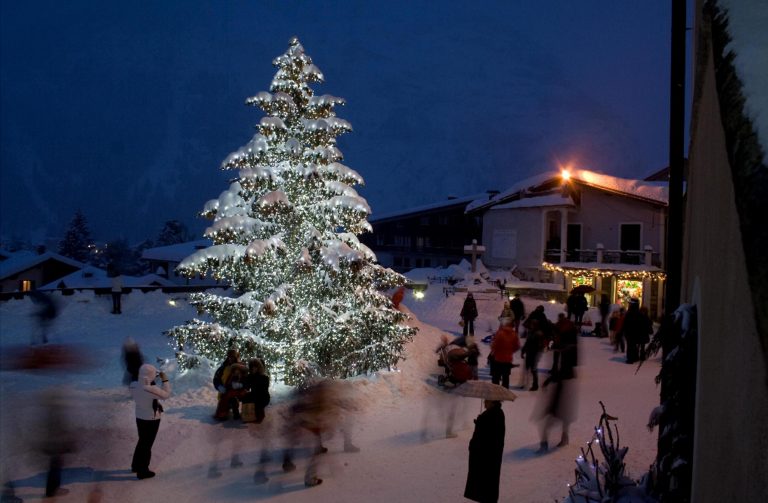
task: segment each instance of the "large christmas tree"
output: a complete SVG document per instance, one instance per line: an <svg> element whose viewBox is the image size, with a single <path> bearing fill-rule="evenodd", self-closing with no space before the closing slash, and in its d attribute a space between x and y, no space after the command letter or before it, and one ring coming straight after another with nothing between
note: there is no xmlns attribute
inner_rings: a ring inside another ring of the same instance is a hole
<svg viewBox="0 0 768 503"><path fill-rule="evenodd" d="M393 366L403 355L404 345L416 332L404 323L406 318L381 291L402 284L404 277L375 263L375 254L357 239L359 233L372 230L367 220L369 205L351 186L364 183L359 173L342 164L335 137L352 130L348 122L335 116L334 106L344 104L344 99L329 95L315 95L309 84L323 81L323 76L295 37L286 52L272 62L278 69L269 90L246 100L246 104L257 106L265 113L251 142L227 157L221 167L238 173L230 187L205 205L203 215L214 222L204 233L215 244L184 259L177 270L188 276L207 274L232 284L233 296L202 293L192 295L190 301L200 312L209 314L211 321L194 320L170 330L181 368L221 361L230 347L238 348L244 358L255 356L264 358L272 375L290 384L301 384L308 375L342 378Z"/></svg>

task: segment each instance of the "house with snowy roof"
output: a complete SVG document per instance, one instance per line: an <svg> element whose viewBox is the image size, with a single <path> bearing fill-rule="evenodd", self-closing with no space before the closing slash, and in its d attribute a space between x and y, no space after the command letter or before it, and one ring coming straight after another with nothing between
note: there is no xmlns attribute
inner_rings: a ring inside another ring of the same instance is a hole
<svg viewBox="0 0 768 503"><path fill-rule="evenodd" d="M165 246L150 248L143 251L142 256L142 260L148 261L151 271L158 276L166 279L176 285L195 286L221 286L221 282L210 278L205 277L187 278L178 274L176 271L177 266L186 258L192 255L196 252L207 248L212 245L212 241L208 239L203 239Z"/></svg>
<svg viewBox="0 0 768 503"><path fill-rule="evenodd" d="M7 254L5 259L0 262L0 293L19 292L27 292L54 281L83 268L85 264L70 258L51 252L38 253L26 251Z"/></svg>
<svg viewBox="0 0 768 503"><path fill-rule="evenodd" d="M469 216L481 216L483 224L482 242L485 247L483 261L487 267L513 269L520 279L562 284L566 292L577 285L589 285L596 290L588 299L595 305L604 293L613 302L626 302L633 297L638 298L655 314L660 313L663 294L665 237L668 199L666 183L620 178L582 169L549 171L522 181L489 199L480 199L472 202L465 208Z"/></svg>
<svg viewBox="0 0 768 503"><path fill-rule="evenodd" d="M689 501L706 503L728 501L768 501L768 298L768 174L768 4L763 0L695 1L693 96L687 185L685 195L681 301L696 306L694 320L686 320L691 327L697 326L697 336L690 345L694 348L692 376L685 377L695 383L695 397L687 396L677 383L662 383L662 389L681 397L682 403L695 405L692 419L673 417L659 427L660 435L658 458L663 467L672 467L672 473L657 482L662 487L690 489ZM688 431L674 432L679 423ZM685 452L692 447L692 458Z"/></svg>
<svg viewBox="0 0 768 503"><path fill-rule="evenodd" d="M373 214L369 219L373 232L361 235L359 239L375 253L380 264L400 272L404 272L414 268L444 267L460 263L465 257L464 246L471 243L473 239L480 241L482 234L482 218L478 215L467 215L465 209L467 204L482 197L488 198L488 194L461 197L451 197L445 200L384 214Z"/></svg>

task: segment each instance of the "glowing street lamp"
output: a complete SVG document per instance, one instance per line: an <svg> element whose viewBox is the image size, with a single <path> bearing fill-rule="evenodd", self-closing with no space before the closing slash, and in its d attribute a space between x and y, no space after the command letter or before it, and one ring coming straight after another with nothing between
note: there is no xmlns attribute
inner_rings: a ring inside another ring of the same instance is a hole
<svg viewBox="0 0 768 503"><path fill-rule="evenodd" d="M561 176L564 182L566 182L570 180L571 174L569 170L567 169L562 169L561 172Z"/></svg>

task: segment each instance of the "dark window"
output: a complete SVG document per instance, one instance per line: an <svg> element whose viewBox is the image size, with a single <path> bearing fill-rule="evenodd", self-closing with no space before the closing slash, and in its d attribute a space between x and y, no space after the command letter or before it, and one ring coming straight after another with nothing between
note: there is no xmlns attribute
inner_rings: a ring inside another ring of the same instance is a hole
<svg viewBox="0 0 768 503"><path fill-rule="evenodd" d="M422 267L422 259L418 258L416 259L415 260L415 267L419 268Z"/></svg>
<svg viewBox="0 0 768 503"><path fill-rule="evenodd" d="M397 257L397 256L393 258L393 263L394 267L401 267L403 262L402 257Z"/></svg>
<svg viewBox="0 0 768 503"><path fill-rule="evenodd" d="M572 262L577 262L581 261L578 250L581 248L581 224L567 224L566 258L567 261Z"/></svg>
<svg viewBox="0 0 768 503"><path fill-rule="evenodd" d="M627 250L641 250L641 224L621 224L620 231L620 248L622 251Z"/></svg>
<svg viewBox="0 0 768 503"><path fill-rule="evenodd" d="M403 266L406 267L410 267L410 258L408 257L404 257L403 260Z"/></svg>
<svg viewBox="0 0 768 503"><path fill-rule="evenodd" d="M429 226L430 224L430 217L428 216L424 216L420 217L420 225L425 226Z"/></svg>
<svg viewBox="0 0 768 503"><path fill-rule="evenodd" d="M431 267L431 260L429 258L425 258L423 264L424 267Z"/></svg>

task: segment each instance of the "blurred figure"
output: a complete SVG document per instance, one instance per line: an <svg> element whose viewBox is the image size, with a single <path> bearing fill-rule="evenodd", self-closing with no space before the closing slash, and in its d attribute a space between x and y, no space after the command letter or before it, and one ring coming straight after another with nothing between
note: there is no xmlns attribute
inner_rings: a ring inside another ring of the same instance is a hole
<svg viewBox="0 0 768 503"><path fill-rule="evenodd" d="M472 336L468 336L466 339L467 343L466 347L467 353L467 357L466 361L469 366L472 380L477 380L479 376L478 367L480 352L479 348Z"/></svg>
<svg viewBox="0 0 768 503"><path fill-rule="evenodd" d="M518 294L516 293L510 301L510 308L513 314L514 318L514 325L515 331L519 333L519 329L521 321L525 318L525 308L523 303Z"/></svg>
<svg viewBox="0 0 768 503"><path fill-rule="evenodd" d="M129 387L135 403L135 411L138 434L138 440L134 452L131 467L132 472L136 472L138 480L154 477L155 473L149 470L149 466L151 459L151 450L158 432L163 408L159 401L169 398L171 393L171 387L168 379L164 372L158 372L156 368L149 364L143 364L139 369L138 380L131 383ZM155 385L156 376L162 380L162 387Z"/></svg>
<svg viewBox="0 0 768 503"><path fill-rule="evenodd" d="M475 419L475 429L469 444L469 462L468 473L464 496L470 500L484 503L498 501L501 465L504 447L505 429L505 417L499 401L484 400L485 411Z"/></svg>
<svg viewBox="0 0 768 503"><path fill-rule="evenodd" d="M228 350L225 359L215 372L213 379L213 386L218 392L218 399L217 406L214 418L218 420L227 420L229 416L229 411L231 408L234 420L240 418L238 398L236 396L242 388L236 389L228 385L231 381L232 366L236 364L240 364L240 352L233 348ZM238 382L234 380L232 383Z"/></svg>
<svg viewBox="0 0 768 503"><path fill-rule="evenodd" d="M576 419L575 374L575 368L578 363L578 335L576 330L568 330L561 333L560 343L555 351L560 354L558 365L543 384L544 391L534 412L534 418L540 421L540 444L539 453L544 453L549 449L548 434L554 423L559 421L562 426L561 439L557 447L567 446L569 439L569 425Z"/></svg>
<svg viewBox="0 0 768 503"><path fill-rule="evenodd" d="M638 299L632 299L622 324L622 330L623 334L626 339L626 363L630 364L634 363L644 356L644 345L649 341L649 337L652 332L652 323L647 313L647 309L641 311Z"/></svg>
<svg viewBox="0 0 768 503"><path fill-rule="evenodd" d="M513 327L511 318L503 318L504 322L495 335L491 344L491 351L489 357L489 362L491 366L491 376L493 384L499 384L508 389L509 387L509 380L514 354L520 347L519 339Z"/></svg>
<svg viewBox="0 0 768 503"><path fill-rule="evenodd" d="M521 375L521 380L519 386L520 389L524 389L527 385L528 380L527 377L530 372L532 379L532 385L529 391L536 391L538 388L538 369L537 367L540 355L545 343L545 337L540 327L538 319L533 318L533 312L527 321L528 327L528 335L522 349L521 354L525 363L525 368Z"/></svg>
<svg viewBox="0 0 768 503"><path fill-rule="evenodd" d="M44 344L48 344L48 335L50 327L58 313L56 304L50 295L44 293L38 290L32 290L28 294L33 303L38 307L34 314L37 319L39 329L36 334L32 334L31 345L34 345L40 342Z"/></svg>
<svg viewBox="0 0 768 503"><path fill-rule="evenodd" d="M63 388L55 388L44 392L41 396L40 405L43 412L40 416L46 422L43 431L47 432L40 450L50 460L47 474L45 496L50 497L68 494L68 489L61 488L63 463L64 455L74 452L76 447L75 431L69 420L68 408L71 407L72 400Z"/></svg>
<svg viewBox="0 0 768 503"><path fill-rule="evenodd" d="M509 318L510 320L514 318L514 314L511 309L509 301L505 301L503 307L502 311L498 317L500 324L503 324L502 320L506 318Z"/></svg>
<svg viewBox="0 0 768 503"><path fill-rule="evenodd" d="M261 453L257 468L253 477L255 484L262 484L268 481L266 474L266 466L270 459L269 453L271 444L270 440L271 428L269 424L263 424L266 417L265 410L271 399L269 392L270 379L262 359L254 358L248 361L249 372L244 382L244 387L246 394L242 400L242 419L244 423L252 423L248 426L250 435L261 440Z"/></svg>
<svg viewBox="0 0 768 503"><path fill-rule="evenodd" d="M138 380L139 369L144 362L138 343L130 337L127 337L124 342L122 349L122 360L125 371L123 380L124 384L129 385L130 383Z"/></svg>
<svg viewBox="0 0 768 503"><path fill-rule="evenodd" d="M395 308L395 309L399 309L399 305L403 300L405 292L405 288L404 286L400 286L393 295L392 297L392 301Z"/></svg>
<svg viewBox="0 0 768 503"><path fill-rule="evenodd" d="M626 310L624 307L620 307L616 318L615 327L615 337L616 341L615 345L614 352L621 351L622 353L625 352L625 338L623 329L623 325L626 314Z"/></svg>
<svg viewBox="0 0 768 503"><path fill-rule="evenodd" d="M553 374L558 370L564 341L575 339L578 334L578 330L575 324L567 318L564 313L558 313L558 320L555 324L554 329L554 334L551 348L553 352L552 359L552 366L549 374Z"/></svg>
<svg viewBox="0 0 768 503"><path fill-rule="evenodd" d="M111 293L113 302L113 308L111 312L113 314L121 314L121 299L123 287L122 275L118 274L115 274L112 279Z"/></svg>
<svg viewBox="0 0 768 503"><path fill-rule="evenodd" d="M323 444L322 436L332 434L334 425L340 425L343 432L345 452L359 452L359 448L352 443L350 416L355 407L354 402L348 394L348 385L329 379L313 379L305 388L299 389L286 421L285 436L288 445L284 452L282 468L286 473L296 469L293 459L295 447L301 443L301 437L306 433L310 433L312 438L311 455L304 477L305 486L312 487L321 484L322 480L317 475L319 456L329 451Z"/></svg>
<svg viewBox="0 0 768 503"><path fill-rule="evenodd" d="M603 338L608 337L608 322L610 311L611 304L606 294L602 294L600 302L598 306L601 317L600 328L599 332L596 330L598 336Z"/></svg>
<svg viewBox="0 0 768 503"><path fill-rule="evenodd" d="M471 292L468 292L463 304L460 314L463 324L463 335L465 336L469 334L474 336L474 320L478 317L478 313L476 303Z"/></svg>

